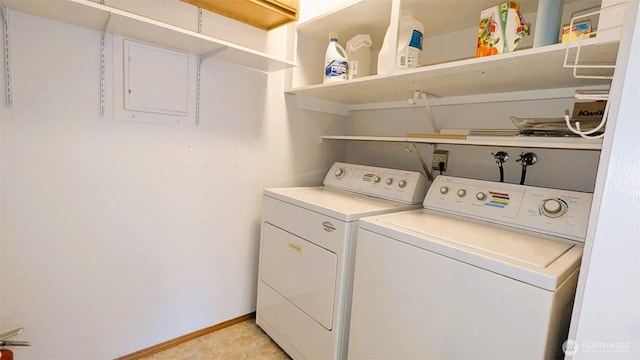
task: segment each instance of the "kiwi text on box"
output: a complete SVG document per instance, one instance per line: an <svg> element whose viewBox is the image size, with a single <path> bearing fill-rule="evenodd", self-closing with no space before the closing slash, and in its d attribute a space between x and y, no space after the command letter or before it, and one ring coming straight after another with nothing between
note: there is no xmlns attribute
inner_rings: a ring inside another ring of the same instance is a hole
<svg viewBox="0 0 640 360"><path fill-rule="evenodd" d="M606 106L606 101L598 101L594 102L576 102L574 105L573 112L570 120L585 121L598 121L602 119L604 115L604 111Z"/></svg>

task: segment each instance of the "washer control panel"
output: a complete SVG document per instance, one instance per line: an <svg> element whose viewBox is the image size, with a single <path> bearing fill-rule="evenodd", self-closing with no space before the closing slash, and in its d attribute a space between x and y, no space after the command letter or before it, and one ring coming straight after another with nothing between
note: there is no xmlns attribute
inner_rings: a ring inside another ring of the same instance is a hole
<svg viewBox="0 0 640 360"><path fill-rule="evenodd" d="M417 172L344 163L336 162L327 173L323 182L325 186L337 188L362 194L409 204L418 204L423 202L428 186L426 179L421 173Z"/></svg>
<svg viewBox="0 0 640 360"><path fill-rule="evenodd" d="M584 242L592 200L592 194L581 192L504 183L447 176L438 176L435 180L426 196L423 204L425 208L438 211L503 225Z"/></svg>

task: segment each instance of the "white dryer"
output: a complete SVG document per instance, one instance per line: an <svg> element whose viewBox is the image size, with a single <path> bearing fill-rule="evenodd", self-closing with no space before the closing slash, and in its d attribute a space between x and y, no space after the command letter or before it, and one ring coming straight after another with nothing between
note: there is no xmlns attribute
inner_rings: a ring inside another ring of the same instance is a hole
<svg viewBox="0 0 640 360"><path fill-rule="evenodd" d="M353 250L360 217L419 208L427 189L427 183L421 173L341 163L335 163L325 177L323 187L272 188L264 190L262 228L260 250L256 322L270 337L294 359L342 359L346 357L353 270Z"/></svg>
<svg viewBox="0 0 640 360"><path fill-rule="evenodd" d="M451 177L439 176L434 181L424 201L424 209L361 218L356 253L348 359L545 359L562 357L562 347L567 335L592 198L593 194Z"/></svg>

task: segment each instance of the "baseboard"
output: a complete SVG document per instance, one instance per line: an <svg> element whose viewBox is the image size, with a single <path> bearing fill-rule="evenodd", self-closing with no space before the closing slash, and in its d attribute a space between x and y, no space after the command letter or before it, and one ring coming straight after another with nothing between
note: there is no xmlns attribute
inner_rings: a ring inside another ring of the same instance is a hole
<svg viewBox="0 0 640 360"><path fill-rule="evenodd" d="M159 344L155 345L115 359L113 360L136 360L184 343L199 337L216 331L236 324L253 318L255 317L255 312L248 314L199 330Z"/></svg>

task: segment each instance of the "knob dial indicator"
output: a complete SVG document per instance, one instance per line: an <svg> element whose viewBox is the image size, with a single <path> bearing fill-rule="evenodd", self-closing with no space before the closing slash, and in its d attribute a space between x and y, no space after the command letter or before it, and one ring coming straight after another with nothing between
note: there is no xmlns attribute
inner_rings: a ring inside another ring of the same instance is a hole
<svg viewBox="0 0 640 360"><path fill-rule="evenodd" d="M339 168L337 169L336 169L334 174L336 178L340 179L345 176L346 172L347 171L343 168Z"/></svg>
<svg viewBox="0 0 640 360"><path fill-rule="evenodd" d="M477 200L482 201L486 200L487 196L484 192L477 192L475 196Z"/></svg>
<svg viewBox="0 0 640 360"><path fill-rule="evenodd" d="M542 202L541 207L541 211L544 216L551 218L555 218L559 217L563 215L567 212L567 203L560 199L547 199Z"/></svg>
<svg viewBox="0 0 640 360"><path fill-rule="evenodd" d="M393 184L394 180L393 178L387 178L385 181L386 184L389 185Z"/></svg>
<svg viewBox="0 0 640 360"><path fill-rule="evenodd" d="M399 187L401 188L405 188L407 184L407 181L405 180L400 180L398 184Z"/></svg>
<svg viewBox="0 0 640 360"><path fill-rule="evenodd" d="M449 189L448 187L444 186L439 189L440 193L444 195L448 193Z"/></svg>
<svg viewBox="0 0 640 360"><path fill-rule="evenodd" d="M459 189L457 192L458 197L465 197L466 195L466 190L464 189Z"/></svg>
<svg viewBox="0 0 640 360"><path fill-rule="evenodd" d="M376 175L373 179L374 183L378 183L382 180L381 179L380 177Z"/></svg>

